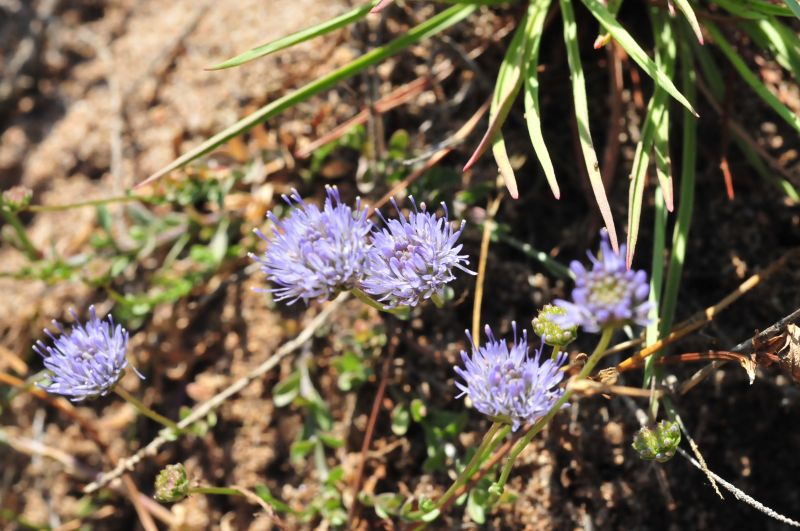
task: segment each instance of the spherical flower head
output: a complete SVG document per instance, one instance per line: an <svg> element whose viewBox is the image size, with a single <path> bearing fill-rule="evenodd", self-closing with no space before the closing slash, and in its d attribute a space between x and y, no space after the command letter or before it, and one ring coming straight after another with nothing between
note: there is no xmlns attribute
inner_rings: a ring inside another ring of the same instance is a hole
<svg viewBox="0 0 800 531"><path fill-rule="evenodd" d="M465 222L456 231L451 227L446 207L442 202L445 215L438 218L427 210L424 202L419 209L411 196L410 199L414 209L406 219L393 199L392 202L400 218L387 220L381 216L386 228L373 231L371 248L368 253L365 277L362 283L362 289L390 308L401 306L414 306L433 296L441 296L446 285L454 279L454 269L459 269L470 274L475 274L465 267L468 263L468 256L459 254L462 248L457 242L463 230Z"/></svg>
<svg viewBox="0 0 800 531"><path fill-rule="evenodd" d="M121 325L115 323L110 315L104 319L99 319L93 306L89 310L90 318L85 325L77 323L68 333L59 322L52 321L62 334L57 338L48 330L44 331L53 341L53 346L47 346L39 340L33 348L36 352L44 358L44 366L51 372L51 380L49 384L39 386L48 392L67 396L73 401L80 401L106 395L122 377L128 365L126 356L129 334ZM77 321L78 316L71 310L72 317Z"/></svg>
<svg viewBox="0 0 800 531"><path fill-rule="evenodd" d="M336 187L326 186L327 197L321 210L317 205L306 204L295 189L290 197L284 196L284 200L293 208L288 217L280 221L271 211L267 216L274 224L273 234L269 238L256 229L255 233L269 244L263 256L249 255L258 262L274 288L265 291L273 292L277 301L288 299L290 305L302 298L306 302L311 299L330 300L338 293L356 287L362 278L368 245L367 237L372 226L358 199L354 212L348 205L342 204Z"/></svg>
<svg viewBox="0 0 800 531"><path fill-rule="evenodd" d="M157 501L164 502L176 502L185 498L189 493L190 485L184 465L180 463L168 465L160 471L155 480L155 490L154 497Z"/></svg>
<svg viewBox="0 0 800 531"><path fill-rule="evenodd" d="M477 346L467 330L467 336L472 346L472 356L465 351L461 352L464 368L456 366L455 371L465 382L455 382L461 392L458 396L468 395L477 410L497 420L504 420L510 423L514 432L523 424L533 422L548 412L565 392L557 385L563 380L563 373L560 369L567 359L566 353L561 353L553 360L548 358L540 364L542 348L537 349L533 358L528 357L527 334L524 330L521 339L517 335L516 323L512 323L514 339L510 346L505 340L497 340L488 326L484 329L488 340L483 346Z"/></svg>
<svg viewBox="0 0 800 531"><path fill-rule="evenodd" d="M559 319L566 315L566 310L560 307L548 304L543 307L532 322L534 332L547 345L558 347L564 347L576 339L577 335L577 325L565 326L560 323Z"/></svg>
<svg viewBox="0 0 800 531"><path fill-rule="evenodd" d="M663 420L653 427L642 427L635 436L632 446L639 456L645 460L655 460L662 463L667 461L673 457L681 440L681 432L677 423L671 421Z"/></svg>
<svg viewBox="0 0 800 531"><path fill-rule="evenodd" d="M572 292L572 301L556 300L556 305L567 311L564 317L556 319L564 325L579 325L587 332L596 333L607 327L617 328L629 324L645 326L649 323L648 314L652 304L648 302L649 286L646 272L641 270L637 271L628 269L625 262L626 246L621 246L620 254L614 253L608 240L608 233L604 229L601 233L600 251L597 257L587 253L593 266L591 270L587 270L580 262L574 261L569 266L575 276L575 287Z"/></svg>

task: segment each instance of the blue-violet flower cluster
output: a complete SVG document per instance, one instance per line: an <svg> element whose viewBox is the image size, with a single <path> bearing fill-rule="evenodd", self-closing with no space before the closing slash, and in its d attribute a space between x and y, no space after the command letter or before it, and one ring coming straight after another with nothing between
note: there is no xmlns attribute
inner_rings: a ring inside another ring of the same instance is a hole
<svg viewBox="0 0 800 531"><path fill-rule="evenodd" d="M574 261L569 265L575 276L575 287L572 292L572 301L556 300L555 304L567 311L562 320L565 325L579 325L587 332L596 333L607 327L618 327L630 324L645 326L649 323L648 314L652 305L648 302L649 286L646 272L642 270L637 271L627 269L625 261L626 246L621 246L620 254L614 253L608 240L608 233L604 229L601 233L600 251L597 257L587 253L593 265L592 270L587 270L579 261Z"/></svg>
<svg viewBox="0 0 800 531"><path fill-rule="evenodd" d="M463 220L458 230L453 230L449 222L446 206L441 203L446 215L438 218L427 210L423 203L419 209L410 196L414 211L406 218L393 200L392 202L400 218L387 220L381 216L386 227L373 232L371 247L368 254L367 267L363 284L364 291L374 296L389 307L406 306L415 306L421 301L441 294L446 284L454 279L453 269L457 268L471 274L475 274L464 266L468 263L468 256L459 254L463 245L457 243L464 226Z"/></svg>
<svg viewBox="0 0 800 531"><path fill-rule="evenodd" d="M284 200L293 208L288 217L281 221L271 212L267 216L275 225L271 239L256 229L256 234L270 244L262 257L251 254L251 258L257 261L270 282L276 287L268 290L275 294L277 300L289 299L289 305L300 299L330 299L338 293L358 286L362 278L368 245L367 237L372 226L358 200L354 212L348 205L342 204L337 188L326 186L327 197L321 210L315 205L305 203L295 189L290 197L284 196Z"/></svg>
<svg viewBox="0 0 800 531"><path fill-rule="evenodd" d="M565 392L557 385L563 380L563 373L560 369L568 357L566 353L559 353L555 360L547 359L540 364L541 348L536 351L533 359L528 356L527 332L523 331L521 339L517 335L516 323L512 323L515 337L510 347L505 340L497 340L488 326L484 329L488 340L483 346L477 346L467 330L467 335L472 347L472 356L465 351L460 351L464 367L455 366L455 371L465 382L455 382L461 392L458 396L468 395L477 410L491 417L509 420L514 432L523 424L533 422L548 412Z"/></svg>
<svg viewBox="0 0 800 531"><path fill-rule="evenodd" d="M58 321L52 321L62 334L57 338L48 330L44 331L53 341L53 346L47 346L39 340L33 348L36 352L44 358L44 365L51 373L51 383L40 386L48 392L67 396L73 401L79 401L107 394L120 379L128 365L126 356L129 334L121 325L115 323L110 315L105 319L99 319L93 306L89 310L90 318L85 325L77 323L68 333ZM70 311L74 319L79 319L74 311Z"/></svg>
<svg viewBox="0 0 800 531"><path fill-rule="evenodd" d="M270 291L276 295L276 300L289 299L290 304L300 299L331 299L337 292L358 288L373 296L388 309L400 306L415 306L424 300L442 294L445 285L454 279L453 268L467 272L468 256L459 254L463 245L457 243L464 226L463 221L458 231L451 228L446 208L444 216L438 218L427 210L423 203L419 209L411 197L414 210L406 218L392 200L400 218L388 220L379 214L386 227L382 229L374 229L358 201L355 211L341 203L337 189L329 187L323 209L305 203L295 190L290 198L284 198L293 208L288 217L280 222L272 212L267 215L275 226L271 237L255 232L269 244L266 252L260 257L251 254L274 287Z"/></svg>

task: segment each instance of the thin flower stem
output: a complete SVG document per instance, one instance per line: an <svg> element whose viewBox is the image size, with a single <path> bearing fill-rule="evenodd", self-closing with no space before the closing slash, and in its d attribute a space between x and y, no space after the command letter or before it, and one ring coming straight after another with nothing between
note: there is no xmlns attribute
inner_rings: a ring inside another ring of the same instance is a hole
<svg viewBox="0 0 800 531"><path fill-rule="evenodd" d="M180 432L182 431L176 423L151 409L120 386L115 386L113 390L119 396L136 408L140 413L170 429Z"/></svg>
<svg viewBox="0 0 800 531"><path fill-rule="evenodd" d="M503 425L499 422L494 422L489 429L483 439L479 447L461 473L442 496L437 501L434 507L436 510L448 501L461 485L465 483L472 474L476 466L480 466L482 460L481 457L492 444L498 432Z"/></svg>
<svg viewBox="0 0 800 531"><path fill-rule="evenodd" d="M406 307L388 308L379 302L373 299L359 288L352 288L350 291L355 297L369 306L379 311L389 313L395 315L400 318L405 318L408 314L409 309Z"/></svg>
<svg viewBox="0 0 800 531"><path fill-rule="evenodd" d="M235 488L225 487L197 486L199 487L190 487L189 492L191 494L202 494L223 495L244 496L244 494L239 490Z"/></svg>
<svg viewBox="0 0 800 531"><path fill-rule="evenodd" d="M34 261L38 260L41 256L41 254L29 239L21 222L16 213L5 208L0 208L0 211L4 219L14 230L19 240L25 254L29 260Z"/></svg>
<svg viewBox="0 0 800 531"><path fill-rule="evenodd" d="M501 488L505 485L515 462L518 456L531 441L536 434L548 423L568 400L572 394L571 390L567 389L560 399L555 403L548 413L537 421L533 426L515 445L506 461L497 485ZM592 371L602 357L604 352L607 348L613 335L614 329L613 327L603 329L601 337L596 347L581 371L576 378L576 380L581 380L587 377Z"/></svg>
<svg viewBox="0 0 800 531"><path fill-rule="evenodd" d="M553 346L553 349L551 355L551 360L555 362L560 352L559 346L555 345L557 346Z"/></svg>
<svg viewBox="0 0 800 531"><path fill-rule="evenodd" d="M68 204L54 205L31 205L22 209L23 211L38 212L50 212L61 211L85 207L98 206L115 203L139 201L144 202L152 201L154 199L149 196L126 195L100 199L90 200Z"/></svg>

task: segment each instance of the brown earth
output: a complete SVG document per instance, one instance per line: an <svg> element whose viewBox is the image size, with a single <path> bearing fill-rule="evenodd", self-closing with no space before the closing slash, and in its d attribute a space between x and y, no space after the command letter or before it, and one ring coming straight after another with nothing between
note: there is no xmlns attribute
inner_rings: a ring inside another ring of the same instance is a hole
<svg viewBox="0 0 800 531"><path fill-rule="evenodd" d="M348 33L334 35L231 70L210 73L203 68L256 45L342 12L348 2L311 0L238 2L125 0L0 0L0 186L29 186L35 204L50 205L117 196L205 138L271 100L354 57L430 11L395 8ZM629 443L638 426L628 400L596 396L573 404L521 456L509 484L517 499L496 508L483 528L498 529L778 529L783 527L726 494L719 500L703 474L680 458L655 466L637 459ZM289 448L308 420L307 408L275 406L271 390L300 366L308 367L309 377L333 414L332 432L346 444L326 452L326 465L345 469L339 485L349 506L362 440L385 354L386 324L377 315L350 301L311 343L223 404L207 433L167 444L130 475L143 494L151 496L153 476L167 463L184 462L194 480L211 485L268 486L273 495L299 511L326 495L312 460L290 461ZM309 163L292 154L359 111L373 93L382 94L427 72L429 63L452 61L456 73L421 92L414 100L369 124L378 153L396 128L410 131L412 148L421 153L450 137L488 96L516 10L483 11L469 23L300 106L230 144L203 163L222 172L263 159L264 165L221 211L241 221L242 242L252 245L247 232L291 185L318 196L322 184L306 185ZM248 262L241 253L178 302L161 304L132 331L133 363L148 376L144 382L129 374L122 385L164 414L177 419L180 408L206 400L268 358L280 344L294 337L317 309L274 305L250 288L263 286L261 277L240 272ZM27 523L52 528L133 529L142 526L129 499L115 490L89 501L81 492L87 477L112 465L74 420L32 394L1 387L0 520L7 529L23 529ZM719 168L721 122L709 106L701 105L696 206L677 316L680 320L721 299L750 275L800 244L800 210L752 171L732 147L729 156L737 197L727 200ZM762 369L751 387L741 369L730 365L675 402L711 469L778 512L799 519L799 387L776 369ZM451 481L444 472L424 473L425 434L418 424L399 437L389 427L394 404L421 396L430 408L467 412L467 425L452 443L458 455L476 444L489 424L454 398L453 369L472 313L473 281L462 277L456 284L456 302L448 309L425 308L410 324L393 361L366 468L364 487L367 492L440 493ZM564 192L561 201L552 200L533 156L521 113L505 127L510 151L521 163L521 199L504 202L497 219L516 236L566 263L594 239L600 221L579 169L570 121L569 77L557 26L546 33L541 80L546 133ZM8 277L26 265L25 255L6 243L0 250L0 371L25 379L42 369L30 346L51 319L69 320L68 308L112 309L105 291L78 280L51 282ZM504 333L513 319L526 323L540 305L569 290L537 263L504 243L492 243L482 316ZM675 353L731 347L800 307L797 268L794 260L677 348ZM243 498L195 495L170 507L163 518L179 529L269 529L271 516ZM90 252L98 227L94 208L23 215L32 242L49 254L70 258ZM97 430L111 457L128 456L157 435L157 429L114 396L74 407ZM732 77L732 110L760 145L778 160L798 187L798 139ZM616 220L626 219L627 177L641 115L635 86L627 75L621 97L625 120L619 163L608 186ZM323 169L323 179L338 184L348 198L360 192L374 203L389 186L354 180L372 161L343 149ZM584 52L598 146L605 146L607 55ZM334 357L357 343L373 375L353 393L339 390ZM478 130L442 166L458 175L450 192L494 180L495 164L488 155L470 175L456 173L479 138ZM796 85L762 57L749 57L793 111L800 109ZM649 269L653 206L647 205L636 264ZM454 508L431 529L475 528L461 507ZM120 281L121 291L136 289L157 265L144 260L135 274ZM481 233L473 223L465 234L467 252L477 258ZM361 528L392 528L363 507ZM283 516L287 528L322 528L319 518L307 523ZM470 206L458 213L475 222L486 216L482 207ZM581 34L593 39L597 26L581 12ZM112 218L124 224L130 212L120 205L109 206ZM675 370L679 380L690 376L695 366ZM591 338L582 338L574 351L591 349ZM637 372L623 382L639 386ZM627 23L642 15L633 9Z"/></svg>

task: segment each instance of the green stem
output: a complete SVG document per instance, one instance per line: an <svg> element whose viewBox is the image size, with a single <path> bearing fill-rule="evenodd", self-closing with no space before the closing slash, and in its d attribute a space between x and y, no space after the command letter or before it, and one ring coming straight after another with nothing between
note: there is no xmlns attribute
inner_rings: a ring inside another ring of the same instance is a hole
<svg viewBox="0 0 800 531"><path fill-rule="evenodd" d="M507 481L513 466L518 456L531 441L536 434L548 423L568 400L572 396L572 391L567 389L560 399L556 402L546 415L538 420L524 436L515 445L506 461L497 485L502 488ZM592 371L602 357L609 344L615 330L613 327L603 328L600 340L581 371L575 379L580 380L586 378Z"/></svg>
<svg viewBox="0 0 800 531"><path fill-rule="evenodd" d="M5 208L0 207L0 211L4 219L13 229L17 235L24 252L29 260L34 261L38 260L40 258L41 254L32 243L28 237L20 220L16 213Z"/></svg>
<svg viewBox="0 0 800 531"><path fill-rule="evenodd" d="M556 360L560 352L560 350L559 346L555 345L557 346L553 346L553 349L551 355L551 360L554 361Z"/></svg>
<svg viewBox="0 0 800 531"><path fill-rule="evenodd" d="M444 494L436 502L434 509L438 509L452 497L460 486L464 484L468 478L472 475L475 467L480 466L482 459L482 455L486 453L486 449L490 447L492 442L494 441L498 432L504 426L499 422L494 422L484 437L479 447L469 462ZM507 434L507 430L503 430L503 438Z"/></svg>
<svg viewBox="0 0 800 531"><path fill-rule="evenodd" d="M355 297L369 306L379 311L392 314L402 319L408 316L409 309L406 307L388 308L379 302L373 299L359 288L354 288L350 290Z"/></svg>
<svg viewBox="0 0 800 531"><path fill-rule="evenodd" d="M138 201L145 202L151 201L154 199L148 196L124 195L109 198L90 200L68 204L54 205L33 205L23 208L24 211L37 212L50 212L61 211L85 207L98 206L115 203L130 202Z"/></svg>
<svg viewBox="0 0 800 531"><path fill-rule="evenodd" d="M114 392L129 403L142 414L164 426L178 432L182 431L176 423L151 409L139 400L126 391L125 389L118 385L114 387Z"/></svg>
<svg viewBox="0 0 800 531"><path fill-rule="evenodd" d="M240 490L233 488L227 487L223 487L200 486L196 487L189 487L189 494L203 494L224 495L245 496Z"/></svg>

